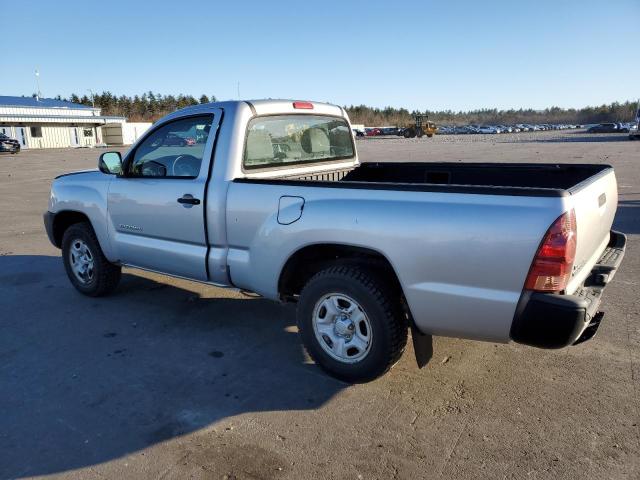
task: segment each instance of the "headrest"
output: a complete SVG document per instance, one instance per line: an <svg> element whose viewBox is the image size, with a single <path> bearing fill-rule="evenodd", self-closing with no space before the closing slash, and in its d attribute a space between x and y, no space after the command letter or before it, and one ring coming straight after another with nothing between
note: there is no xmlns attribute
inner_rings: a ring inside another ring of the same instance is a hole
<svg viewBox="0 0 640 480"><path fill-rule="evenodd" d="M330 141L325 131L319 128L311 128L304 131L301 140L301 146L306 153L330 153Z"/></svg>

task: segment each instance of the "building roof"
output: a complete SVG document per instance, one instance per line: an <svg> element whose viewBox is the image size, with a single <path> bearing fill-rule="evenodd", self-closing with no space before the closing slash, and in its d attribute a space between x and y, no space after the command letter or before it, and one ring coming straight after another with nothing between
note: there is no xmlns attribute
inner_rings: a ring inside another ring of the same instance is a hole
<svg viewBox="0 0 640 480"><path fill-rule="evenodd" d="M16 123L21 125L25 124L48 123L93 124L99 125L109 123L121 123L126 121L125 117L112 116L78 115L37 115L15 114L0 114L0 123Z"/></svg>
<svg viewBox="0 0 640 480"><path fill-rule="evenodd" d="M75 109L79 109L83 110L88 109L92 109L93 107L78 104L67 101L47 98L43 98L37 99L33 97L1 96L0 97L0 106L28 107L37 108L54 108Z"/></svg>

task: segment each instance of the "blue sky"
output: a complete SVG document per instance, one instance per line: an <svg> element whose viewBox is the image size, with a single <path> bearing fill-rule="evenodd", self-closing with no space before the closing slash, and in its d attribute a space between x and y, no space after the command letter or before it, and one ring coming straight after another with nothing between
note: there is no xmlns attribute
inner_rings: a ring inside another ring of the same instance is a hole
<svg viewBox="0 0 640 480"><path fill-rule="evenodd" d="M562 106L578 107L640 98L640 0L430 1L403 2L389 1L229 1L145 2L110 0L105 2L0 0L0 10L11 13L11 20L0 25L3 60L0 70L0 95L29 95L35 91L34 69L39 68L42 94L48 96L88 93L87 89L132 95L151 90L165 94L215 95L219 99L237 98L238 81L242 98L300 98L350 105L392 106L423 110Z"/></svg>

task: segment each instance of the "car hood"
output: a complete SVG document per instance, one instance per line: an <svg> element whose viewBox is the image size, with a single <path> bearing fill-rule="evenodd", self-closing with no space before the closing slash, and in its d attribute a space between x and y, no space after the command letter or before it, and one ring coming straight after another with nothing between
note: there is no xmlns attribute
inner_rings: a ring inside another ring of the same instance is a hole
<svg viewBox="0 0 640 480"><path fill-rule="evenodd" d="M89 178L93 177L96 174L100 175L104 175L96 168L97 169L92 169L84 170L73 172L62 174L55 177L55 180L61 179L67 177L75 176L80 175L84 175L88 177Z"/></svg>

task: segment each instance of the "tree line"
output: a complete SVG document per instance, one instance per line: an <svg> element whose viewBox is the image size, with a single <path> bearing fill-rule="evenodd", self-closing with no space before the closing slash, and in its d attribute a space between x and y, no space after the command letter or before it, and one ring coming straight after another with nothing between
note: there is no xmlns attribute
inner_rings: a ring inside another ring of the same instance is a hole
<svg viewBox="0 0 640 480"><path fill-rule="evenodd" d="M216 101L216 97L203 94L199 98L189 95L164 95L150 91L139 95L129 96L123 95L117 96L107 91L90 96L73 94L68 98L57 97L55 98L89 106L94 106L101 109L101 114L107 116L125 116L130 122L148 121L153 122L167 114L179 109L189 106Z"/></svg>
<svg viewBox="0 0 640 480"><path fill-rule="evenodd" d="M421 111L402 108L387 107L382 109L362 105L345 107L352 123L370 126L401 126L411 124L416 114L428 115L429 119L439 124L463 125L468 124L562 123L581 124L608 122L621 122L632 121L635 117L637 106L636 102L627 101L622 103L616 102L606 105L585 107L578 109L566 109L558 107L551 107L543 110L525 109L500 110L496 109L482 109L469 111L431 110ZM203 94L199 98L189 95L164 95L150 91L141 95L128 96L124 95L117 96L107 91L90 96L73 94L66 100L76 103L100 108L102 115L127 117L131 121L154 121L169 113L187 106L216 101L216 96Z"/></svg>
<svg viewBox="0 0 640 480"><path fill-rule="evenodd" d="M529 124L551 123L556 124L586 124L608 122L626 122L635 120L637 106L636 102L627 101L623 103L616 102L606 105L585 107L578 109L566 109L558 107L553 107L542 110L527 109L509 110L487 109L454 112L450 110L438 111L412 111L402 108L387 107L383 109L369 107L364 105L345 107L352 123L370 126L401 126L411 124L416 114L428 115L429 119L440 125L467 125L472 124L507 125L520 123Z"/></svg>

